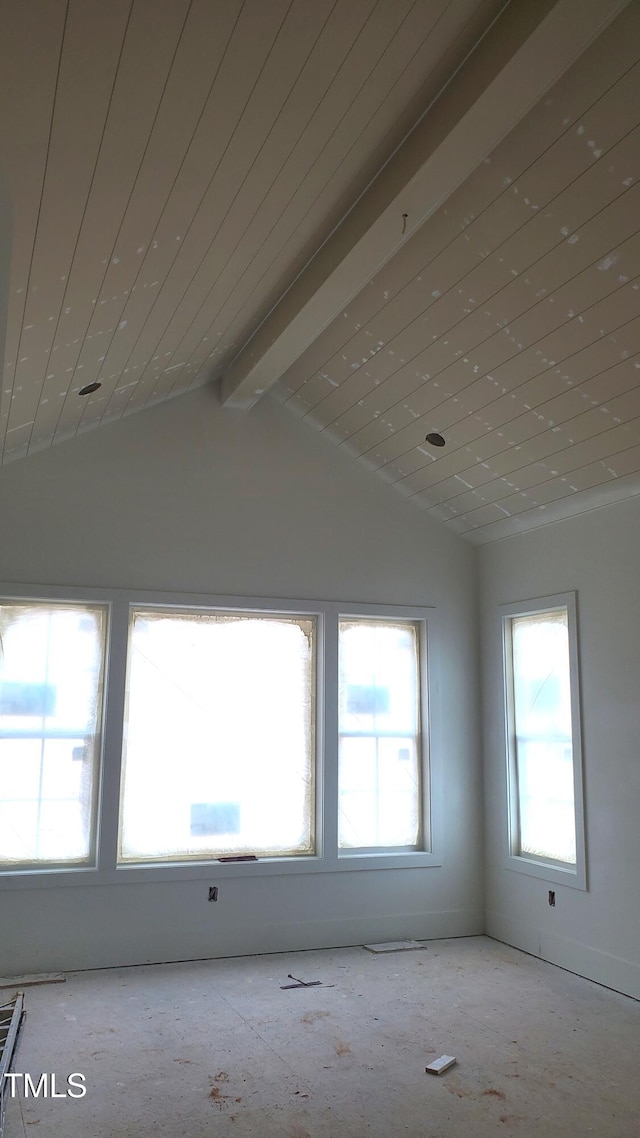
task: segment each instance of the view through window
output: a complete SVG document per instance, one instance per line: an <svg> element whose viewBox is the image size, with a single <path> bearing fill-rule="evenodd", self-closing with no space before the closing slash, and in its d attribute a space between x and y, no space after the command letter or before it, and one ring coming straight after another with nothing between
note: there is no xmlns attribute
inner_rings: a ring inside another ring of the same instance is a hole
<svg viewBox="0 0 640 1138"><path fill-rule="evenodd" d="M342 849L418 848L422 834L421 801L422 763L419 622L350 618L339 621L339 844Z"/></svg>
<svg viewBox="0 0 640 1138"><path fill-rule="evenodd" d="M568 611L563 608L507 617L511 693L510 716L512 759L517 790L517 847L520 854L571 865L576 863L576 843Z"/></svg>
<svg viewBox="0 0 640 1138"><path fill-rule="evenodd" d="M315 617L283 614L220 612L186 612L134 609L131 616L122 791L120 858L123 862L193 859L240 855L272 856L301 855L314 853L315 737Z"/></svg>
<svg viewBox="0 0 640 1138"><path fill-rule="evenodd" d="M51 863L87 863L92 855L95 792L100 745L104 657L106 629L106 607L29 601L0 603L0 865Z"/></svg>

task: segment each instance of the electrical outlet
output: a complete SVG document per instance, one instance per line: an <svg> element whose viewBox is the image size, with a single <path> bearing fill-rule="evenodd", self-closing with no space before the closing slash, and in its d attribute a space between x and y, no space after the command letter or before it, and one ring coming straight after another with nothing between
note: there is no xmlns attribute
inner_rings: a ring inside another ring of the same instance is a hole
<svg viewBox="0 0 640 1138"><path fill-rule="evenodd" d="M219 888L216 886L210 886L208 890L208 902L217 902L219 894Z"/></svg>
<svg viewBox="0 0 640 1138"><path fill-rule="evenodd" d="M548 903L550 907L555 907L556 902L556 898L555 891L549 889L548 896Z"/></svg>

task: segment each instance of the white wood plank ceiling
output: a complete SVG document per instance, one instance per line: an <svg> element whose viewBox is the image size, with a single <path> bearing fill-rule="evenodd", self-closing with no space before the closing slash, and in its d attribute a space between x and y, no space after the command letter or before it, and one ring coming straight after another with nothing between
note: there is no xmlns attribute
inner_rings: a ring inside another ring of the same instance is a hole
<svg viewBox="0 0 640 1138"><path fill-rule="evenodd" d="M16 459L209 382L219 382L222 401L247 409L268 391L307 423L446 525L475 542L490 541L640 490L640 4L615 0L387 0L0 0L0 170L13 217L0 426L3 461ZM432 430L445 436L444 449L424 442ZM102 386L88 397L78 391L96 381Z"/></svg>

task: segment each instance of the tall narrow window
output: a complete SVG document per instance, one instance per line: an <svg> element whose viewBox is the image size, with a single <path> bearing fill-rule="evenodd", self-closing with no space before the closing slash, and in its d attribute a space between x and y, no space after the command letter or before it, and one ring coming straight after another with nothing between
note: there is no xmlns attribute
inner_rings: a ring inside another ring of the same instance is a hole
<svg viewBox="0 0 640 1138"><path fill-rule="evenodd" d="M511 793L511 852L517 856L576 871L580 835L577 806L581 795L577 686L572 619L573 610L566 604L504 616L504 628Z"/></svg>
<svg viewBox="0 0 640 1138"><path fill-rule="evenodd" d="M314 853L315 701L315 617L211 611L194 612L133 609L131 618L120 839L121 862L164 861L250 855L263 856L304 855Z"/></svg>
<svg viewBox="0 0 640 1138"><path fill-rule="evenodd" d="M95 811L100 741L107 608L100 606L29 601L0 603L0 867L87 864L93 858Z"/></svg>
<svg viewBox="0 0 640 1138"><path fill-rule="evenodd" d="M339 622L339 844L342 849L370 850L419 848L422 841L422 775L421 682L419 622L348 617Z"/></svg>

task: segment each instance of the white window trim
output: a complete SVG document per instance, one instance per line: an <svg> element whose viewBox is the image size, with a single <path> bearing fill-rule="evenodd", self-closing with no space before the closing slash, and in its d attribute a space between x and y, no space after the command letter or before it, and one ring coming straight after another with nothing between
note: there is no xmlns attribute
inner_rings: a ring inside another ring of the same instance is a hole
<svg viewBox="0 0 640 1138"><path fill-rule="evenodd" d="M575 592L567 592L499 606L502 640L502 685L504 708L503 726L504 752L506 759L506 833L507 839L506 868L556 884L561 884L584 891L588 889L587 882L584 809L583 772L577 614L577 596ZM567 609L571 702L574 806L576 846L576 867L560 865L544 858L529 857L518 852L518 793L515 755L511 740L512 700L512 672L509 627L510 618Z"/></svg>
<svg viewBox="0 0 640 1138"><path fill-rule="evenodd" d="M423 786L424 833L431 836L429 849L354 853L338 852L338 620L345 615L405 619L428 622L430 639L440 623L436 609L429 607L221 595L0 583L0 592L7 600L34 600L105 604L109 606L105 671L105 701L102 725L102 751L98 774L95 861L93 865L16 870L0 869L0 890L172 881L225 879L370 870L440 867L440 823L442 796L442 733L431 708L429 731L429 767L424 769ZM316 855L267 859L243 863L224 863L217 861L117 865L122 745L130 607L213 609L310 615L317 617L316 833ZM427 685L423 690L423 717L430 702ZM420 667L426 667L426 647Z"/></svg>
<svg viewBox="0 0 640 1138"><path fill-rule="evenodd" d="M340 611L338 615L338 621L353 619L388 619L405 620L417 626L418 638L418 682L420 705L420 833L419 848L389 850L378 853L369 849L353 849L339 847L338 856L340 861L351 858L364 858L384 856L406 856L412 853L421 854L429 852L433 846L432 833L433 817L430 787L431 778L429 691L428 641L428 618L423 610L418 616L414 610L413 615L401 614L396 607L391 615L389 608L379 612L365 611L362 607L356 610ZM366 606L368 610L373 606Z"/></svg>
<svg viewBox="0 0 640 1138"><path fill-rule="evenodd" d="M0 599L14 604L31 603L55 604L56 602L99 607L104 610L104 656L102 672L102 686L100 706L100 728L95 735L96 756L90 818L91 822L88 858L78 864L59 862L46 862L13 868L9 865L0 865L0 891L4 881L38 879L54 875L62 881L68 874L85 876L94 874L97 863L99 846L100 821L102 812L102 798L108 687L110 670L112 611L112 600L105 594L97 596L92 592L80 593L75 589L5 585L0 583Z"/></svg>

